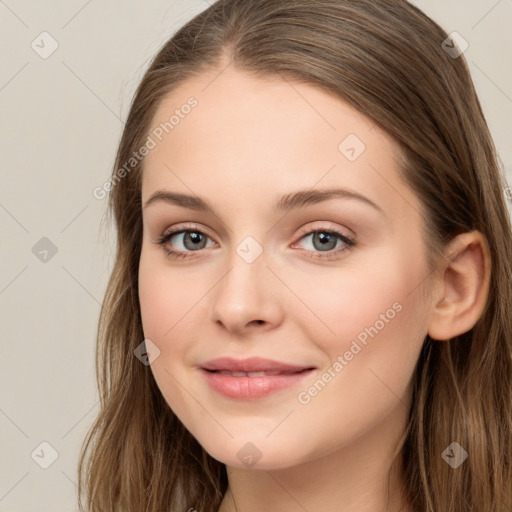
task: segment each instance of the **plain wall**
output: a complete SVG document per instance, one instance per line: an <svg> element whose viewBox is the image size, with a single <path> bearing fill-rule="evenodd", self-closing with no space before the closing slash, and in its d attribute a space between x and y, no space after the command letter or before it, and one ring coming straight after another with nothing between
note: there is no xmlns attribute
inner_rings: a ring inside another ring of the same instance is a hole
<svg viewBox="0 0 512 512"><path fill-rule="evenodd" d="M82 0L64 1L8 0L0 3L0 35L2 54L0 73L1 140L0 241L0 296L2 356L0 360L0 512L76 511L76 467L80 445L99 408L94 371L94 347L97 322L113 256L113 237L105 237L101 224L107 201L94 199L92 191L109 179L117 144L132 95L148 63L161 44L194 15L209 6L205 0L154 0L150 2ZM414 2L449 32L458 31L470 44L465 53L497 148L512 185L512 33L509 29L512 16L511 0L448 1L444 0L419 0ZM58 44L56 52L44 59L31 46L33 40L39 52L50 51L52 42L48 36L38 36L46 30ZM52 448L40 443L47 442L59 455L46 470L39 463L51 462Z"/></svg>

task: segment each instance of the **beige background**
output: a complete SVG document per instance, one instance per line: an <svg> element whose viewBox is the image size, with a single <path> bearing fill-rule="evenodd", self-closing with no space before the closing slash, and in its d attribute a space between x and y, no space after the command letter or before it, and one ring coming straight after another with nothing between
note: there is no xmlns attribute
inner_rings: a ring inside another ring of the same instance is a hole
<svg viewBox="0 0 512 512"><path fill-rule="evenodd" d="M164 41L187 20L207 6L206 0L153 0L149 2L84 0L61 1L0 0L0 36L3 60L0 69L1 142L2 148L0 202L0 296L2 356L0 360L0 512L76 511L76 464L80 445L99 407L94 378L93 346L100 306L112 261L114 237L105 238L100 225L107 201L94 199L92 191L108 179L131 96L149 60ZM450 32L457 31L470 43L466 55L494 139L512 185L512 34L509 29L512 16L512 0L419 0L414 2ZM46 236L58 251L43 263L32 250ZM39 52L51 50L51 39L37 36L46 30L59 45L56 51L45 60L30 46L35 39ZM52 461L52 448L59 455L46 470L39 466Z"/></svg>

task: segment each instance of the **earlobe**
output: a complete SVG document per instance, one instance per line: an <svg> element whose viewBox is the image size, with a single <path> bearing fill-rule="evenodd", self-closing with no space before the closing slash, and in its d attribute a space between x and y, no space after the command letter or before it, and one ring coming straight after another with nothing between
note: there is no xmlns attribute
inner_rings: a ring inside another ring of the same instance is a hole
<svg viewBox="0 0 512 512"><path fill-rule="evenodd" d="M431 338L437 340L447 340L470 330L476 323L484 311L488 296L491 267L490 252L485 238L479 231L473 231L456 236L446 248L445 255L439 262L441 270L441 283L432 299L432 309L428 333Z"/></svg>

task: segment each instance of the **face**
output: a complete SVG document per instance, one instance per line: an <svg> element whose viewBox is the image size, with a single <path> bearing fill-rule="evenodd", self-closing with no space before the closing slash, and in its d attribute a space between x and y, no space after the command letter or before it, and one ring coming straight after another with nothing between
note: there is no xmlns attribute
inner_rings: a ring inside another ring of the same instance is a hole
<svg viewBox="0 0 512 512"><path fill-rule="evenodd" d="M421 290L428 273L419 198L399 179L397 145L380 128L345 102L313 86L276 79L261 79L230 68L198 76L177 88L161 104L149 134L155 144L144 160L142 194L143 206L143 241L139 272L139 297L145 337L159 348L150 368L167 403L200 444L216 459L232 467L281 468L294 466L349 447L399 416L403 419L409 399L411 378L428 326L428 305ZM161 130L175 113L172 129Z"/></svg>

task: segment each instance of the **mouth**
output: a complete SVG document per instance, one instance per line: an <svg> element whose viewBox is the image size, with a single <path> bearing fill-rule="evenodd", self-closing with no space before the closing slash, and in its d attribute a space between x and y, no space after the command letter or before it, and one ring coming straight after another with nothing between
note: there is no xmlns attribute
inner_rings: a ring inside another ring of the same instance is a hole
<svg viewBox="0 0 512 512"><path fill-rule="evenodd" d="M266 359L256 358L237 360L230 358L220 358L203 365L200 369L207 383L212 390L228 398L240 400L250 400L264 397L282 390L295 386L306 377L313 374L317 369L311 366L299 366Z"/></svg>

